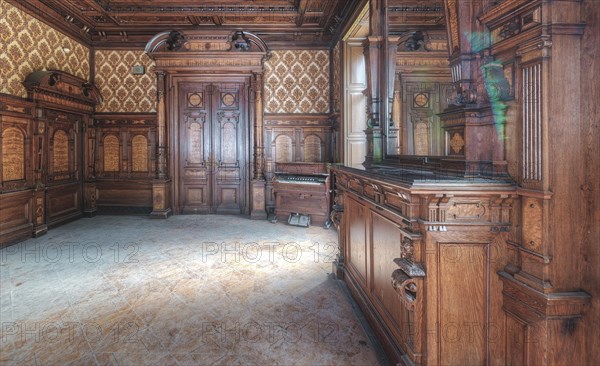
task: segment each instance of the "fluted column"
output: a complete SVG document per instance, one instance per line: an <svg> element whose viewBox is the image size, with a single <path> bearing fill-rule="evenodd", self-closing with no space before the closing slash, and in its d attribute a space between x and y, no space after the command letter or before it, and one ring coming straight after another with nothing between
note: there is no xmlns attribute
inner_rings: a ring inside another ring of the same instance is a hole
<svg viewBox="0 0 600 366"><path fill-rule="evenodd" d="M381 161L383 157L383 136L385 125L386 116L381 116L381 112L387 108L382 108L381 99L386 93L381 87L384 80L382 80L382 71L387 69L383 63L384 54L383 50L384 43L383 26L385 22L384 15L384 6L385 0L370 0L370 30L369 35L363 43L367 74L367 93L368 101L367 112L368 116L366 133L367 139L367 154L364 165L368 166L375 162Z"/></svg>
<svg viewBox="0 0 600 366"><path fill-rule="evenodd" d="M264 153L263 130L263 73L254 73L254 179L259 180L263 179L264 167Z"/></svg>
<svg viewBox="0 0 600 366"><path fill-rule="evenodd" d="M172 213L170 201L170 187L171 183L168 177L168 169L167 158L168 154L167 133L166 98L166 73L163 71L156 72L157 80L157 103L156 108L157 112L156 165L156 178L153 182L152 188L153 198L153 210L150 216L153 218L166 218Z"/></svg>
<svg viewBox="0 0 600 366"><path fill-rule="evenodd" d="M388 36L386 40L387 44L387 72L386 93L387 103L385 112L387 124L386 151L388 155L395 155L399 154L398 149L400 136L397 122L394 118L394 106L395 99L396 60L399 38L398 36Z"/></svg>
<svg viewBox="0 0 600 366"><path fill-rule="evenodd" d="M252 88L254 95L254 145L253 149L254 165L253 178L251 186L252 201L251 204L251 219L267 219L265 200L265 189L266 183L264 177L264 160L263 117L263 72L255 72L252 78Z"/></svg>
<svg viewBox="0 0 600 366"><path fill-rule="evenodd" d="M83 162L84 172L84 215L91 217L96 215L97 211L96 202L96 185L95 168L96 154L95 150L96 142L96 131L93 118L89 116L84 116L82 123L84 127L84 136L85 140L84 147L84 158Z"/></svg>
<svg viewBox="0 0 600 366"><path fill-rule="evenodd" d="M395 154L399 155L403 153L403 139L405 135L405 125L402 119L402 89L400 77L400 74L396 74L394 82L394 88L392 102L392 118L396 132L397 136L394 148Z"/></svg>
<svg viewBox="0 0 600 366"><path fill-rule="evenodd" d="M156 154L157 162L156 177L159 179L166 179L168 175L167 170L167 157L166 134L166 101L165 72L161 71L156 73L157 77L157 149Z"/></svg>

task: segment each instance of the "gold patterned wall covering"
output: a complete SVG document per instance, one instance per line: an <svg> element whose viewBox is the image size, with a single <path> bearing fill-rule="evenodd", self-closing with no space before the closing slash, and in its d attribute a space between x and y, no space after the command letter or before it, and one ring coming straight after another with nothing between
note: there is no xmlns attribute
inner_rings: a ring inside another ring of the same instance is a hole
<svg viewBox="0 0 600 366"><path fill-rule="evenodd" d="M22 83L26 76L32 72L43 69L64 71L84 79L89 79L89 48L56 30L30 15L8 3L4 0L0 0L0 51L0 92L21 97L28 96L26 90ZM64 52L63 47L70 49L69 53Z"/></svg>
<svg viewBox="0 0 600 366"><path fill-rule="evenodd" d="M2 132L2 181L20 180L25 179L24 166L25 153L24 134L17 128L13 127L9 127Z"/></svg>
<svg viewBox="0 0 600 366"><path fill-rule="evenodd" d="M142 51L120 50L97 50L95 54L95 83L101 92L104 102L96 108L96 112L113 112L124 113L155 112L156 88L156 78L153 72L155 63ZM142 75L132 75L131 70L134 65L143 65L146 72Z"/></svg>
<svg viewBox="0 0 600 366"><path fill-rule="evenodd" d="M340 42L338 42L333 50L333 112L339 113L341 109L341 67Z"/></svg>
<svg viewBox="0 0 600 366"><path fill-rule="evenodd" d="M265 64L265 79L264 92L266 113L329 113L330 87L329 82L329 52L325 50L289 50L285 51L272 51L272 56Z"/></svg>

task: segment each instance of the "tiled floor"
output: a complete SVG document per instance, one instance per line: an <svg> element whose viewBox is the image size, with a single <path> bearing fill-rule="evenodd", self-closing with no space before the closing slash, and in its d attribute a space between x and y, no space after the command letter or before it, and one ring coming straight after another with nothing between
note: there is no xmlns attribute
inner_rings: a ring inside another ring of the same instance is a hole
<svg viewBox="0 0 600 366"><path fill-rule="evenodd" d="M300 228L237 217L209 216L178 216L156 221L141 217L102 216L80 220L51 230L44 236L0 250L0 316L1 324L0 363L31 365L69 364L86 365L378 365L378 359L342 288L331 276L331 263L336 250L336 232L318 227Z"/></svg>

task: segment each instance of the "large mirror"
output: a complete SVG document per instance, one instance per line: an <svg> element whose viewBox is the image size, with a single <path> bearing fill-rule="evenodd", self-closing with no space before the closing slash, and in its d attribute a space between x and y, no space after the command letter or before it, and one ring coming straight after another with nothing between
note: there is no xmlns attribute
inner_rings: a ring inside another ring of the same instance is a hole
<svg viewBox="0 0 600 366"><path fill-rule="evenodd" d="M452 81L448 58L448 44L443 1L421 1L387 0L388 4L386 9L387 27L386 47L387 59L387 96L386 156L412 155L423 156L446 156L451 154L449 141L438 114L447 108L452 91Z"/></svg>

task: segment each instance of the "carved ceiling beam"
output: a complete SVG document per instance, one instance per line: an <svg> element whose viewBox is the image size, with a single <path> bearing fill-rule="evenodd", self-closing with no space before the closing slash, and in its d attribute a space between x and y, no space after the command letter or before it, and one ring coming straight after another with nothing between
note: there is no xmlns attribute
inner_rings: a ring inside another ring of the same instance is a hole
<svg viewBox="0 0 600 366"><path fill-rule="evenodd" d="M81 30L82 29L90 30L94 29L95 25L88 16L74 16L79 14L74 13L72 9L65 5L63 1L49 0L45 0L38 3L42 4L47 3L53 13L58 13L66 23L74 25Z"/></svg>
<svg viewBox="0 0 600 366"><path fill-rule="evenodd" d="M108 5L105 1L97 0L85 0L85 3L97 13L114 23L114 24L118 24L114 18L115 17L113 17L107 13L106 9ZM84 14L89 13L89 11L82 11L80 12ZM62 0L57 2L62 3Z"/></svg>
<svg viewBox="0 0 600 366"><path fill-rule="evenodd" d="M224 20L222 16L212 16L212 20L215 25L219 26L223 25Z"/></svg>
<svg viewBox="0 0 600 366"><path fill-rule="evenodd" d="M103 0L32 0L28 1L8 0L13 5L24 9L29 13L53 27L87 45L102 48L142 47L157 32L175 28L182 30L193 30L199 27L209 29L216 26L228 30L247 29L264 35L268 41L276 43L279 49L287 43L289 47L296 48L300 47L317 48L327 47L335 35L340 32L340 25L363 0L256 0L249 5L245 2L209 0L201 2L185 1L181 0L148 2L120 0L111 1ZM124 31L128 34L126 40L122 35Z"/></svg>
<svg viewBox="0 0 600 366"><path fill-rule="evenodd" d="M215 16L233 16L246 15L269 16L297 16L298 10L294 7L207 7L203 6L187 7L175 7L171 6L165 7L133 6L126 7L112 8L108 11L108 15L119 16L155 16L158 14L163 15L167 14L182 15Z"/></svg>
<svg viewBox="0 0 600 366"><path fill-rule="evenodd" d="M306 11L307 4L307 0L299 0L298 11L298 15L296 20L296 24L299 28L303 25Z"/></svg>

